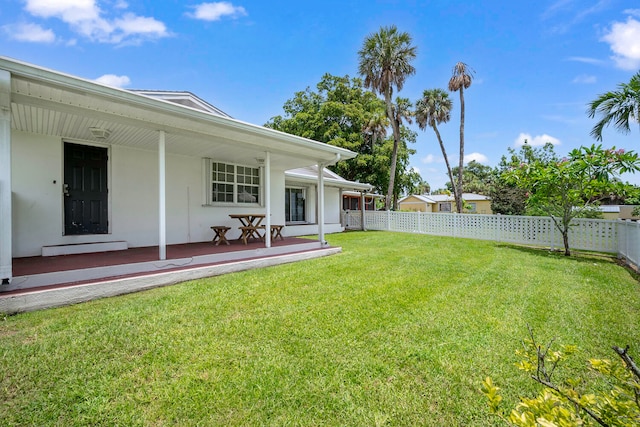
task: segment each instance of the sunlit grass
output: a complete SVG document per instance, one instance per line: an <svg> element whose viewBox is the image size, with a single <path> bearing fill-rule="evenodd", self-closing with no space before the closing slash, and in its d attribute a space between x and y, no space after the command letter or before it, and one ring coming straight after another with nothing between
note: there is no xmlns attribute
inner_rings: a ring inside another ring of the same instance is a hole
<svg viewBox="0 0 640 427"><path fill-rule="evenodd" d="M637 355L640 332L640 288L635 277L609 257L584 255L568 258L555 253L472 240L383 232L355 232L326 236L331 244L344 247L341 255L196 281L159 289L62 308L8 317L0 323L0 420L7 425L393 425L462 426L495 424L478 389L487 374L505 389L505 398L515 402L518 395L532 392L536 386L514 367L515 353L530 324L540 339L577 344L582 349L578 358L612 357L610 346L631 344Z"/></svg>

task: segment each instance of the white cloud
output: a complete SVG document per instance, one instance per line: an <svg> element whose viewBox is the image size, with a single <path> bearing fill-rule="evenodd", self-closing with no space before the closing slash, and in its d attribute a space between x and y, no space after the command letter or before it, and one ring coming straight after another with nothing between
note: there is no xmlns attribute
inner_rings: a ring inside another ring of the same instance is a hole
<svg viewBox="0 0 640 427"><path fill-rule="evenodd" d="M154 38L160 35L160 37L168 33L165 24L152 18L137 16L128 12L121 18L114 21L115 30L112 32L111 38L113 42L119 43L129 38L137 39L142 38Z"/></svg>
<svg viewBox="0 0 640 427"><path fill-rule="evenodd" d="M130 79L127 75L119 76L112 74L106 74L94 80L97 82L106 85L119 88L125 87L130 84Z"/></svg>
<svg viewBox="0 0 640 427"><path fill-rule="evenodd" d="M422 163L427 164L433 163L436 162L436 159L434 155L430 154L428 154L428 155L422 158Z"/></svg>
<svg viewBox="0 0 640 427"><path fill-rule="evenodd" d="M582 120L582 117L578 118L574 117L568 117L560 115L542 115L541 117L547 120L565 124L570 125L574 125L578 123ZM582 104L579 104L581 108L582 108Z"/></svg>
<svg viewBox="0 0 640 427"><path fill-rule="evenodd" d="M640 9L627 9L623 11L624 14L640 17Z"/></svg>
<svg viewBox="0 0 640 427"><path fill-rule="evenodd" d="M24 24L7 25L2 27L5 32L12 38L16 40L26 42L49 43L55 43L56 37L53 31L49 29L46 29L37 24L31 23L22 23Z"/></svg>
<svg viewBox="0 0 640 427"><path fill-rule="evenodd" d="M611 27L609 32L604 35L601 40L607 42L614 54L612 57L618 67L625 70L637 70L640 66L640 21L629 16L626 22L614 22Z"/></svg>
<svg viewBox="0 0 640 427"><path fill-rule="evenodd" d="M222 2L202 3L198 5L194 6L195 12L187 15L193 18L208 21L217 21L224 17L235 19L239 17L248 15L245 8L241 6L234 6L231 2Z"/></svg>
<svg viewBox="0 0 640 427"><path fill-rule="evenodd" d="M123 15L112 18L107 16L107 13L98 6L95 0L58 0L54 1L48 0L25 0L25 10L35 17L47 19L58 19L67 24L72 31L92 40L104 43L137 43L144 40L166 37L170 35L164 23L150 17L143 17L124 11L129 6L126 2L118 0L113 7L115 12Z"/></svg>
<svg viewBox="0 0 640 427"><path fill-rule="evenodd" d="M581 84L591 84L596 83L597 80L596 76L584 74L583 74L576 76L572 81L572 83Z"/></svg>
<svg viewBox="0 0 640 427"><path fill-rule="evenodd" d="M594 65L598 65L603 64L604 61L603 61L599 59L587 57L577 57L573 56L575 57L569 57L568 60L571 61L580 62Z"/></svg>
<svg viewBox="0 0 640 427"><path fill-rule="evenodd" d="M488 158L486 155L476 152L472 153L471 153L464 156L464 162L465 164L470 162L471 161L475 161L482 164L487 164L488 162Z"/></svg>
<svg viewBox="0 0 640 427"><path fill-rule="evenodd" d="M524 146L525 142L530 146L543 146L547 143L550 143L554 145L559 145L562 143L558 139L553 137L546 134L534 136L533 138L531 134L521 133L514 142L514 147L519 147Z"/></svg>
<svg viewBox="0 0 640 427"><path fill-rule="evenodd" d="M417 167L414 166L410 169L416 173L419 174L421 173L420 169Z"/></svg>

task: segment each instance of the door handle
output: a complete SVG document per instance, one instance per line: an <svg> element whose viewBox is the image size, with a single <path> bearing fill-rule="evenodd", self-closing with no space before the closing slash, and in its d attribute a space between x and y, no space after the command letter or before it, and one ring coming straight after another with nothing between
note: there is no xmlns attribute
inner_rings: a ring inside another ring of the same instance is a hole
<svg viewBox="0 0 640 427"><path fill-rule="evenodd" d="M68 197L70 196L69 191L69 185L65 183L64 185L63 183L63 192L64 196Z"/></svg>

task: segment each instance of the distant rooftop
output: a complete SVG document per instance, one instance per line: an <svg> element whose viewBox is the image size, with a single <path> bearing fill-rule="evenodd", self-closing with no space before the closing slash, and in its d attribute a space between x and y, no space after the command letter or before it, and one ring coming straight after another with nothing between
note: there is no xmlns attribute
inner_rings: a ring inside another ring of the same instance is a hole
<svg viewBox="0 0 640 427"><path fill-rule="evenodd" d="M159 99L210 113L221 117L232 118L232 117L218 108L196 96L192 93L187 91L171 91L149 90L129 90L132 92L147 96L152 98Z"/></svg>

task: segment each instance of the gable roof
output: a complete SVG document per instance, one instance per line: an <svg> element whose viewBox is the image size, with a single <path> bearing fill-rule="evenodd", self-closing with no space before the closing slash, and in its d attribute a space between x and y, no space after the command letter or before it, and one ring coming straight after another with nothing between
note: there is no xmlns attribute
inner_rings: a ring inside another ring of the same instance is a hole
<svg viewBox="0 0 640 427"><path fill-rule="evenodd" d="M452 195L442 194L436 195L409 195L404 197L397 202L400 203L410 198L415 198L425 203L429 203L433 204L441 202L452 202L456 200ZM471 202L487 200L492 200L488 196L472 193L463 193L462 197L464 201Z"/></svg>
<svg viewBox="0 0 640 427"><path fill-rule="evenodd" d="M152 98L159 99L188 107L193 108L223 117L232 118L232 117L218 108L198 97L192 93L187 91L169 91L147 90L129 90L132 92L147 96Z"/></svg>
<svg viewBox="0 0 640 427"><path fill-rule="evenodd" d="M435 203L434 199L429 198L432 196L422 195L408 195L398 200L398 204L406 201L409 199L417 199L419 203L420 202L427 203Z"/></svg>
<svg viewBox="0 0 640 427"><path fill-rule="evenodd" d="M371 184L356 182L347 180L326 168L323 168L323 176L325 185L345 189L361 191L370 191L374 188ZM292 182L317 183L318 179L318 166L308 166L310 167L298 168L285 171L285 180Z"/></svg>

